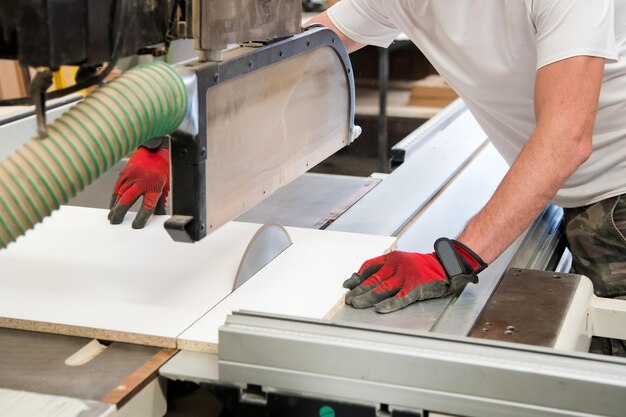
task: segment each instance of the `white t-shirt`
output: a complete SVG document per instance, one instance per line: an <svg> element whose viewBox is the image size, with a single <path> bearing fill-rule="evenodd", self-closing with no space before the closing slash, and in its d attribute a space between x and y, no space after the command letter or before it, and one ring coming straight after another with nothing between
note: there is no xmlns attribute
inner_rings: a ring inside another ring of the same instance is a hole
<svg viewBox="0 0 626 417"><path fill-rule="evenodd" d="M348 37L360 43L387 47L402 31L415 43L440 73L459 94L496 147L509 164L513 163L536 127L533 101L536 70L553 62L574 56L587 55L607 58L593 140L593 154L563 185L552 201L567 208L589 204L626 192L626 0L342 0L329 10L329 18Z"/></svg>

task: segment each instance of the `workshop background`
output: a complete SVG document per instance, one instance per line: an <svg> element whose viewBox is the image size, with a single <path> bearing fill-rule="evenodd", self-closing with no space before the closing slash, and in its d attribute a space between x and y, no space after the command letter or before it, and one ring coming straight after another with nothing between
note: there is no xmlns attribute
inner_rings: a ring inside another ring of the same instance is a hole
<svg viewBox="0 0 626 417"><path fill-rule="evenodd" d="M362 136L236 219L243 222L263 223L273 221L277 207L284 226L372 235L379 239L390 238L400 250L426 247L432 251L432 237L457 231L489 197L507 168L458 96L439 75L415 45L401 35L388 49L368 46L350 56L356 89L355 124L362 128ZM570 301L582 286L580 277L568 274L570 261L560 234L561 209L550 205L527 232L481 278L481 286L453 300L443 299L412 306L394 316L370 316L334 305L332 319L356 324L345 329L347 338L371 321L376 327L428 332L435 327L451 340L427 339L425 343L453 345L446 359L436 358L443 371L433 373L432 380L460 368L465 389L481 391L471 378L472 364L456 363L453 358L476 352L477 367L486 372L501 397L521 395L534 407L536 391L547 387L566 386L567 403L588 411L576 397L595 389L617 399L626 374L620 360L595 358L576 352L557 354L552 351L563 323L585 314L570 313ZM90 399L80 406L92 407L79 417L119 415L100 408L103 402L121 410L133 400L132 411L120 411L120 416L149 415L145 410L167 408L166 417L219 417L267 415L258 410L272 401L278 416L310 416L435 417L444 415L426 410L404 410L385 403L377 407L348 403L330 396L329 400L285 395L251 384L243 388L206 382L216 374L216 365L204 363L204 352L185 352L173 366L178 350L83 336L78 330L71 337L0 327L0 388L25 391L4 404L0 395L0 417L30 403L33 411L47 403L31 393L62 396L71 391L76 398ZM101 85L105 85L138 64L157 61L175 64L197 58L193 39L173 40L166 55L152 49L151 54L121 58ZM6 59L0 61L0 101L29 96L37 70ZM69 202L75 208L109 209L112 187L127 161L126 157ZM35 130L36 109L0 106L0 132L12 132L13 123L26 123ZM49 93L73 87L79 67L61 66L53 72ZM101 87L92 85L58 101L48 102L49 115L71 106ZM623 343L616 339L595 338L590 352L623 356ZM520 298L512 284L521 281L520 275L541 289L530 306ZM409 351L402 343L387 349L398 335L384 330L389 346L381 342L372 358L391 352L399 357ZM460 335L483 341L487 339L534 345L536 349L485 346L462 341ZM303 21L328 8L333 0L302 0ZM552 365L558 371L542 373L540 382L530 379L535 359ZM548 317L564 318L550 323L530 323L529 316L539 305ZM307 359L325 369L343 369L341 365L315 356ZM623 307L599 303L596 311L609 316ZM357 377L345 379L345 386L361 386L361 367L357 362ZM289 334L317 324L303 321L283 330ZM172 369L188 371L191 377L184 381L169 376ZM558 398L540 398L548 404L546 415L554 411ZM511 383L509 376L514 374L526 384L523 390ZM562 292L572 295L556 303L548 296ZM463 193L476 195L475 203L457 197ZM64 417L68 409L58 408L49 415ZM90 360L106 351L107 361ZM419 147L427 150L420 158L412 153ZM494 403L509 407L508 401L495 398ZM374 221L384 211L388 215L376 225ZM600 384L593 375L609 375ZM386 383L371 390L383 390L394 384ZM576 344L586 344L585 337L578 337ZM361 340L363 351L372 343ZM479 407L466 409L477 416ZM424 145L441 138L437 146ZM336 336L331 325L327 337ZM378 190L378 200L364 198L373 196ZM159 398L164 391L167 406ZM56 247L43 251L55 254ZM423 174L418 184L416 172ZM138 211L140 201L130 211ZM320 383L314 386L332 390ZM464 399L475 397L461 393ZM307 410L296 415L293 410ZM82 353L69 356L68 351Z"/></svg>

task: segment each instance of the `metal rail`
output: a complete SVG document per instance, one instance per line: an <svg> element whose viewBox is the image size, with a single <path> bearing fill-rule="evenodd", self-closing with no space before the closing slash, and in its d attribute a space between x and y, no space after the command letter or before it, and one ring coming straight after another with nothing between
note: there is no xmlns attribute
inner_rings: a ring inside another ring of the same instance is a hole
<svg viewBox="0 0 626 417"><path fill-rule="evenodd" d="M294 319L249 313L238 313L229 317L220 332L220 352L219 375L222 382L242 385L253 384L266 390L325 398L334 398L362 404L381 404L413 410L426 410L465 416L543 416L622 415L626 405L626 359L563 352L506 343L411 332L390 331L383 328Z"/></svg>

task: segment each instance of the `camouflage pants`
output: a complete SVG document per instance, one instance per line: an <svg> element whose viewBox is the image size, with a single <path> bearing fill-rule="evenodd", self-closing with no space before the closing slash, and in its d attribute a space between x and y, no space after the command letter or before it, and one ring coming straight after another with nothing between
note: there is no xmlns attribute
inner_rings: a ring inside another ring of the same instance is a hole
<svg viewBox="0 0 626 417"><path fill-rule="evenodd" d="M565 209L564 229L569 248L573 256L573 269L575 273L587 276L592 280L595 294L602 297L626 296L626 194L610 198L587 206Z"/></svg>

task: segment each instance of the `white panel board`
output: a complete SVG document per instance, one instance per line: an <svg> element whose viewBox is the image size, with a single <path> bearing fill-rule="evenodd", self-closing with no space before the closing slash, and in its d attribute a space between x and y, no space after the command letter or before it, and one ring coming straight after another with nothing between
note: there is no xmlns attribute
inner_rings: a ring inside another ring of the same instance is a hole
<svg viewBox="0 0 626 417"><path fill-rule="evenodd" d="M244 310L319 319L324 318L343 297L346 291L341 284L355 272L365 260L379 255L394 246L395 238L347 233L288 228L294 244L237 290L222 301L179 337L178 346L183 349L214 352L217 348L219 327L224 324L226 316L235 310Z"/></svg>
<svg viewBox="0 0 626 417"><path fill-rule="evenodd" d="M260 225L251 223L230 222L199 243L191 244L173 242L163 229L164 217L154 217L143 231L130 229L131 215L122 225L112 226L106 220L106 210L65 206L0 254L0 326L176 348L176 338L203 315L201 323L187 334L189 349L210 350L206 346L216 341L217 329L234 308L321 318L340 300L344 292L340 284L367 258L379 255L393 244L394 238L304 229L288 228L294 244L246 283L227 301L213 308L230 293L239 263L248 243ZM201 327L210 322L210 330Z"/></svg>
<svg viewBox="0 0 626 417"><path fill-rule="evenodd" d="M162 227L166 216L154 217L143 231L130 228L131 215L123 224L115 226L108 223L106 210L64 206L0 254L0 326L13 327L171 347L175 347L175 338L191 323L228 294L231 290L239 261L258 225L232 222L216 232L212 237L195 244L174 243Z"/></svg>

